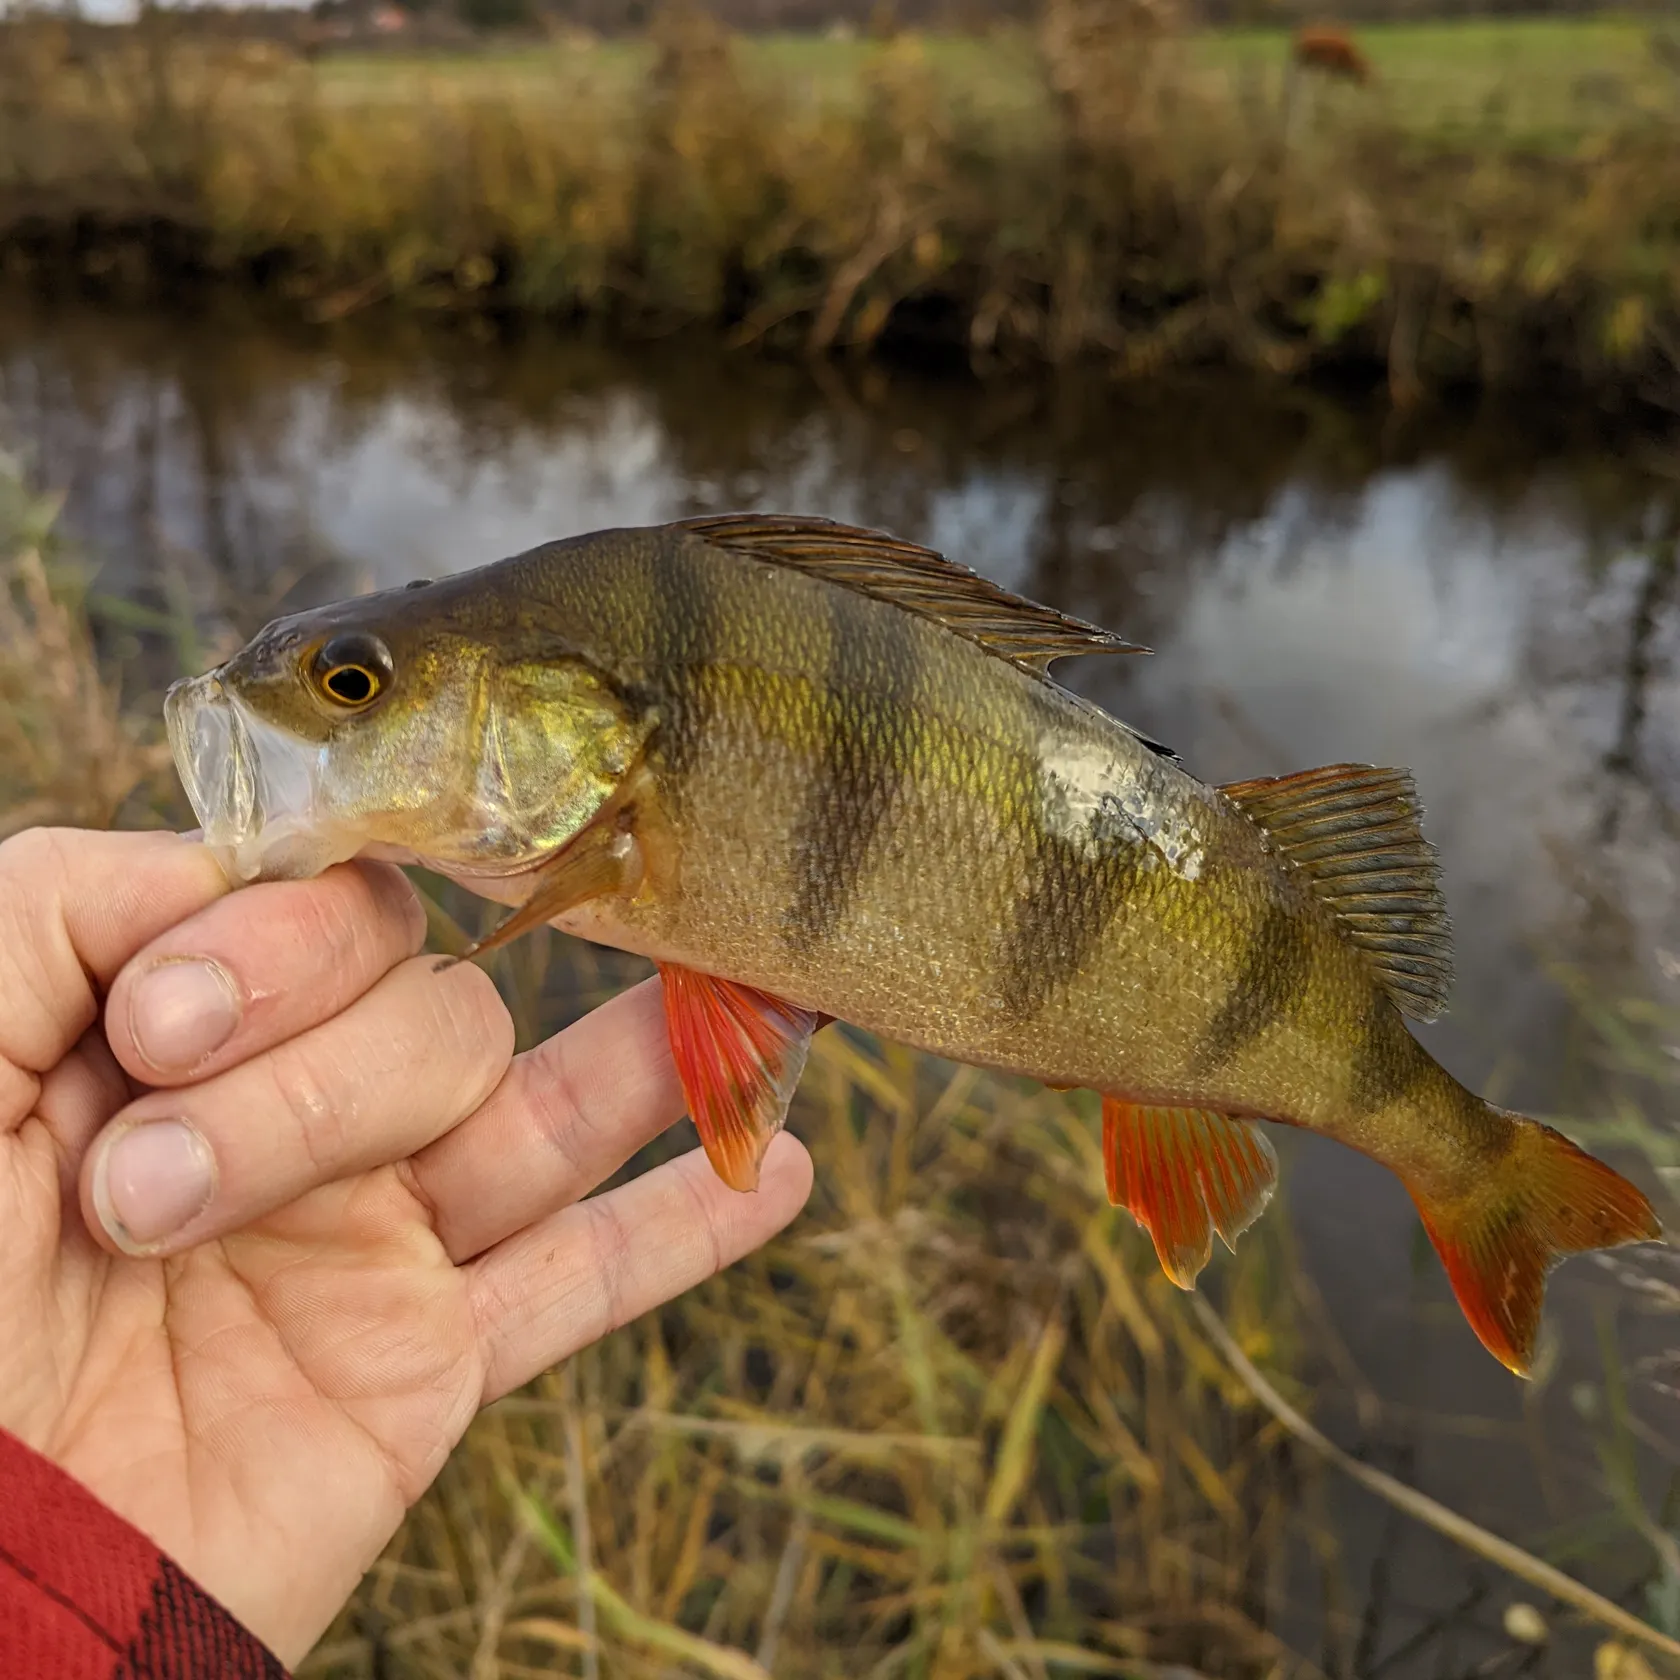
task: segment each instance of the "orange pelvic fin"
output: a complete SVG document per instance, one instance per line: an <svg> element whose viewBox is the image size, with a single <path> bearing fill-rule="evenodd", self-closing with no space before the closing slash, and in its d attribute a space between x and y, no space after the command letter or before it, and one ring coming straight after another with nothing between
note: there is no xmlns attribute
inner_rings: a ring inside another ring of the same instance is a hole
<svg viewBox="0 0 1680 1680"><path fill-rule="evenodd" d="M1516 1375L1527 1375L1540 1319L1546 1273L1562 1256L1662 1237L1662 1228L1648 1200L1633 1184L1550 1128L1512 1113L1508 1118L1521 1129L1507 1157L1488 1172L1486 1188L1456 1204L1433 1204L1413 1190L1425 1228L1444 1265L1461 1309L1485 1347Z"/></svg>
<svg viewBox="0 0 1680 1680"><path fill-rule="evenodd" d="M785 1120L788 1107L804 1067L812 1034L825 1019L759 990L672 964L660 964L670 1045L691 1115L711 1164L725 1184L741 1192L756 1189L764 1151Z"/></svg>
<svg viewBox="0 0 1680 1680"><path fill-rule="evenodd" d="M1278 1164L1271 1144L1257 1126L1206 1110L1141 1106L1106 1094L1103 1099L1104 1157L1109 1202L1126 1208L1152 1236L1163 1270L1180 1288L1191 1289L1211 1256L1215 1230L1228 1247L1261 1215L1275 1188Z"/></svg>

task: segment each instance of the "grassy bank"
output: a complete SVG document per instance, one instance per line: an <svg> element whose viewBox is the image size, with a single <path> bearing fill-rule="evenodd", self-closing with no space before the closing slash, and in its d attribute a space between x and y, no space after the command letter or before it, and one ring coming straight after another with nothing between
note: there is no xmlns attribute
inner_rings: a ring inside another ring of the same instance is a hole
<svg viewBox="0 0 1680 1680"><path fill-rule="evenodd" d="M1124 0L1053 0L1037 33L887 42L733 41L695 12L666 13L646 42L568 46L453 61L327 60L315 67L194 46L166 20L91 47L47 25L13 31L0 64L0 231L11 265L139 289L197 272L237 279L321 318L396 302L413 309L596 318L635 332L719 326L736 342L824 352L890 346L949 354L994 371L1093 358L1127 379L1190 363L1231 362L1293 377L1330 369L1385 380L1399 400L1453 384L1516 387L1559 378L1632 403L1680 401L1680 86L1666 38L1631 24L1595 21L1387 27L1366 32L1378 79L1364 90L1287 74L1281 34L1182 35Z"/></svg>

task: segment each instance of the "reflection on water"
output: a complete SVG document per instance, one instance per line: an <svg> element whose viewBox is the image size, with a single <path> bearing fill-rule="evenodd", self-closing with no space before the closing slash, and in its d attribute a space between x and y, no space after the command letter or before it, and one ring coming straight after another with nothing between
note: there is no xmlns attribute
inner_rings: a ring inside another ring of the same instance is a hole
<svg viewBox="0 0 1680 1680"><path fill-rule="evenodd" d="M1680 593L1674 566L1680 485L1586 438L1539 438L1500 420L1437 422L1414 435L1316 396L1277 397L1217 384L1164 396L967 390L742 362L687 344L620 352L546 341L304 340L233 324L44 313L19 303L0 311L0 399L48 478L69 487L71 519L109 561L105 585L144 595L164 587L248 631L282 594L295 601L464 568L575 531L729 507L796 509L890 527L1155 647L1156 657L1062 666L1061 676L1176 748L1196 773L1214 782L1350 758L1415 768L1458 931L1459 982L1450 1019L1426 1031L1436 1054L1466 1081L1508 1103L1554 1114L1592 1102L1570 1054L1569 1010L1546 965L1568 961L1612 986L1680 1000ZM1415 1220L1396 1182L1357 1156L1293 1138L1286 1194L1333 1325L1380 1396L1431 1413L1517 1421L1514 1386L1474 1348L1433 1265L1414 1265ZM1563 1420L1553 1473L1536 1478L1522 1431L1428 1429L1408 1447L1409 1473L1510 1533L1534 1532L1592 1504L1590 1458L1558 1396L1596 1366L1591 1307L1608 1298L1598 1270L1577 1262L1553 1286L1567 1355L1542 1410ZM1458 1594L1460 1561L1410 1541L1392 1560L1393 1611ZM1371 1554L1393 1544L1374 1518L1357 1529Z"/></svg>

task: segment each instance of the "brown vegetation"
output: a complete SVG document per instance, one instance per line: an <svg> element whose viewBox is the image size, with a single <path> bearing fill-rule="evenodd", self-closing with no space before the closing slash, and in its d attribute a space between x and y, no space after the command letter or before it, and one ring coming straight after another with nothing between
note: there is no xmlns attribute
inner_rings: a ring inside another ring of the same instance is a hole
<svg viewBox="0 0 1680 1680"><path fill-rule="evenodd" d="M14 460L0 451L0 839L33 825L56 822L105 827L114 821L131 795L168 772L168 753L157 730L138 728L124 716L117 687L100 666L82 606L81 585L55 537L58 498L29 493Z"/></svg>
<svg viewBox="0 0 1680 1680"><path fill-rule="evenodd" d="M328 94L316 68L239 58L171 36L164 15L79 57L53 25L14 31L0 66L0 242L16 262L130 283L204 272L259 283L322 317L393 298L420 308L603 317L628 330L712 323L742 342L857 350L887 342L965 356L980 368L1100 359L1122 378L1217 360L1293 375L1332 366L1385 374L1400 397L1447 384L1516 385L1560 376L1638 401L1680 402L1680 282L1670 209L1680 189L1680 109L1614 108L1588 144L1548 156L1429 143L1398 129L1380 101L1324 102L1302 112L1188 56L1171 0L1049 0L1040 30L1043 110L999 122L961 99L913 34L874 47L855 99L815 100L745 73L726 33L697 20L661 22L653 74L603 76L586 48L501 96L419 71L354 98Z"/></svg>

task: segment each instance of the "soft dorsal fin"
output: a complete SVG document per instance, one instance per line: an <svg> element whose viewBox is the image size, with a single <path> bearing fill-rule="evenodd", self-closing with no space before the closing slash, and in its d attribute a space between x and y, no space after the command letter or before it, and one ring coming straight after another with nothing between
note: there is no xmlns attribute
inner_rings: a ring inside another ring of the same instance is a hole
<svg viewBox="0 0 1680 1680"><path fill-rule="evenodd" d="M815 517L743 513L700 517L679 521L680 526L716 545L744 552L761 561L793 568L897 606L938 623L1041 678L1055 659L1078 654L1148 651L1115 634L1019 596L933 550L895 538L889 534Z"/></svg>
<svg viewBox="0 0 1680 1680"><path fill-rule="evenodd" d="M1289 860L1305 872L1318 896L1334 911L1349 937L1368 955L1394 1004L1404 1013L1420 1021L1434 1020L1444 1008L1452 981L1451 935L1434 848L1423 838L1415 783L1409 771L1338 763L1279 778L1265 778L1227 785L1219 790L1256 822Z"/></svg>

